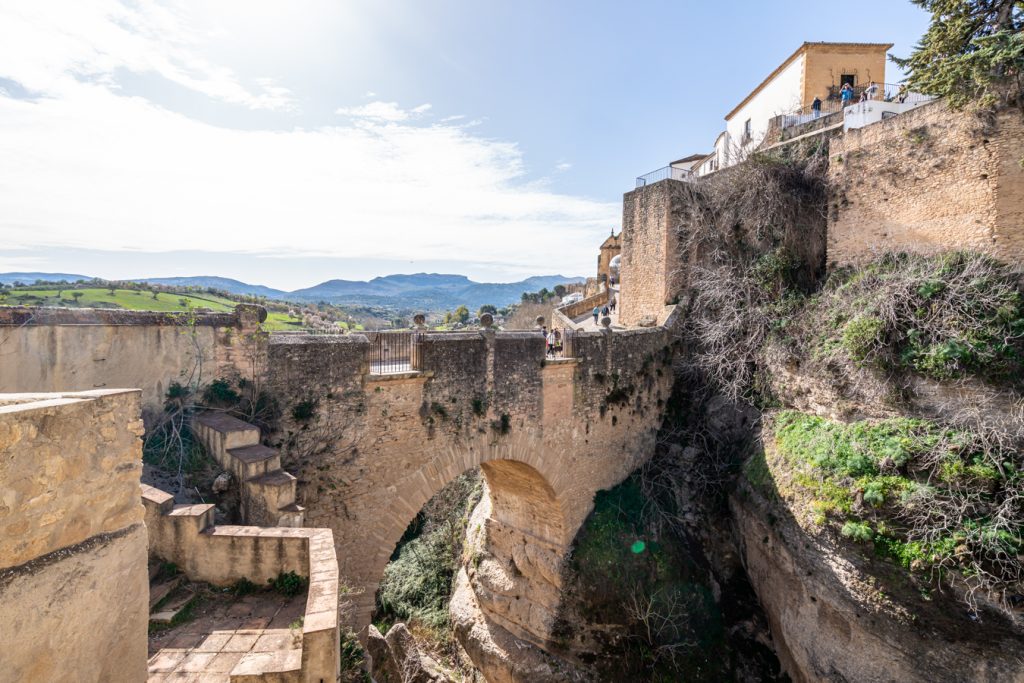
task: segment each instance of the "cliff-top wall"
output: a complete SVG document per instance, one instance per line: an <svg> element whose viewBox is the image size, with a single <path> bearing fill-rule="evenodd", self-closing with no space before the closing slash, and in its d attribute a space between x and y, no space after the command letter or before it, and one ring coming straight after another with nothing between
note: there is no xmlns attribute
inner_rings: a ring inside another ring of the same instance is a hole
<svg viewBox="0 0 1024 683"><path fill-rule="evenodd" d="M687 184L681 181L667 180L641 187L623 196L623 222L620 270L620 293L618 307L619 322L627 326L636 325L646 318L661 322L665 320L678 293L679 250L677 232L680 208L688 195Z"/></svg>
<svg viewBox="0 0 1024 683"><path fill-rule="evenodd" d="M1024 170L1019 163L1024 156L1024 117L1012 110L990 117L951 111L941 100L871 125L848 131L830 141L829 179L832 186L828 228L828 260L830 267L862 263L886 251L909 251L924 253L961 249L983 252L1007 263L1024 260Z"/></svg>

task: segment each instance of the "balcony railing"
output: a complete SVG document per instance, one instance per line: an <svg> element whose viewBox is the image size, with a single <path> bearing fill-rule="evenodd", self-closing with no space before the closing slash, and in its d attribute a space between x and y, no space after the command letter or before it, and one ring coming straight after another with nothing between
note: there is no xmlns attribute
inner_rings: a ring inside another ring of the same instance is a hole
<svg viewBox="0 0 1024 683"><path fill-rule="evenodd" d="M878 101L914 104L930 101L933 97L919 93L911 92L901 84L877 84L873 91L870 86L853 86L853 98L844 106L849 106L865 101ZM782 115L782 129L784 129L843 112L844 104L841 97L841 86L830 86L828 97L820 102L820 107L816 109L809 104Z"/></svg>
<svg viewBox="0 0 1024 683"><path fill-rule="evenodd" d="M672 166L666 166L636 178L636 187L639 188L663 180L670 179L684 181L690 181L692 174L691 170L679 168Z"/></svg>

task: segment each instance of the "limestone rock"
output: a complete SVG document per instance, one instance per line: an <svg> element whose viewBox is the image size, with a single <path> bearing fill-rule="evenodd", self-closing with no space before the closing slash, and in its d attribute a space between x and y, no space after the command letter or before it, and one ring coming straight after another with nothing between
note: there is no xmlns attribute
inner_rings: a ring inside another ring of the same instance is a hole
<svg viewBox="0 0 1024 683"><path fill-rule="evenodd" d="M225 493L229 489L231 482L231 474L228 472L223 472L215 478L212 484L212 491L217 494Z"/></svg>
<svg viewBox="0 0 1024 683"><path fill-rule="evenodd" d="M373 678L379 683L451 683L453 679L449 677L432 657L420 651L412 635L404 623L397 623L383 636L375 626L370 625L367 637L367 649L372 659Z"/></svg>

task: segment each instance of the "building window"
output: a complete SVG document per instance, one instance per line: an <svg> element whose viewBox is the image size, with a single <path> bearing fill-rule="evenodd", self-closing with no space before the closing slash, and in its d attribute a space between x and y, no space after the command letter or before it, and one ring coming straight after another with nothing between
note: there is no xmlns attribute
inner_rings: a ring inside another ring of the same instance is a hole
<svg viewBox="0 0 1024 683"><path fill-rule="evenodd" d="M842 74L840 80L840 88L844 85L848 84L852 87L856 85L856 78L855 74Z"/></svg>
<svg viewBox="0 0 1024 683"><path fill-rule="evenodd" d="M741 144L746 144L750 142L752 135L752 119L747 119L744 124L742 140Z"/></svg>

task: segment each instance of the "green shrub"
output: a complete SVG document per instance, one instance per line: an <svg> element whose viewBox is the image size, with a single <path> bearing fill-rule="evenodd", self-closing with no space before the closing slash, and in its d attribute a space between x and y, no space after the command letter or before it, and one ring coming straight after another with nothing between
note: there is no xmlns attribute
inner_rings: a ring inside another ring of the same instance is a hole
<svg viewBox="0 0 1024 683"><path fill-rule="evenodd" d="M841 342L843 347L854 361L861 362L869 360L874 354L882 342L882 334L884 330L884 324L879 318L867 315L862 315L852 319L844 326L841 338Z"/></svg>
<svg viewBox="0 0 1024 683"><path fill-rule="evenodd" d="M292 418L297 422L303 424L309 423L316 415L318 405L318 401L314 399L305 399L294 405L291 411Z"/></svg>
<svg viewBox="0 0 1024 683"><path fill-rule="evenodd" d="M871 541L875 534L868 523L849 520L842 525L841 532L842 535L856 541L865 542Z"/></svg>
<svg viewBox="0 0 1024 683"><path fill-rule="evenodd" d="M274 590L286 596L293 596L297 595L305 590L308 583L308 578L297 575L293 570L285 573L281 573L275 578L267 581Z"/></svg>
<svg viewBox="0 0 1024 683"><path fill-rule="evenodd" d="M215 379L203 389L202 400L205 405L218 407L233 406L241 401L241 395L236 391L232 387L228 380L224 379Z"/></svg>

